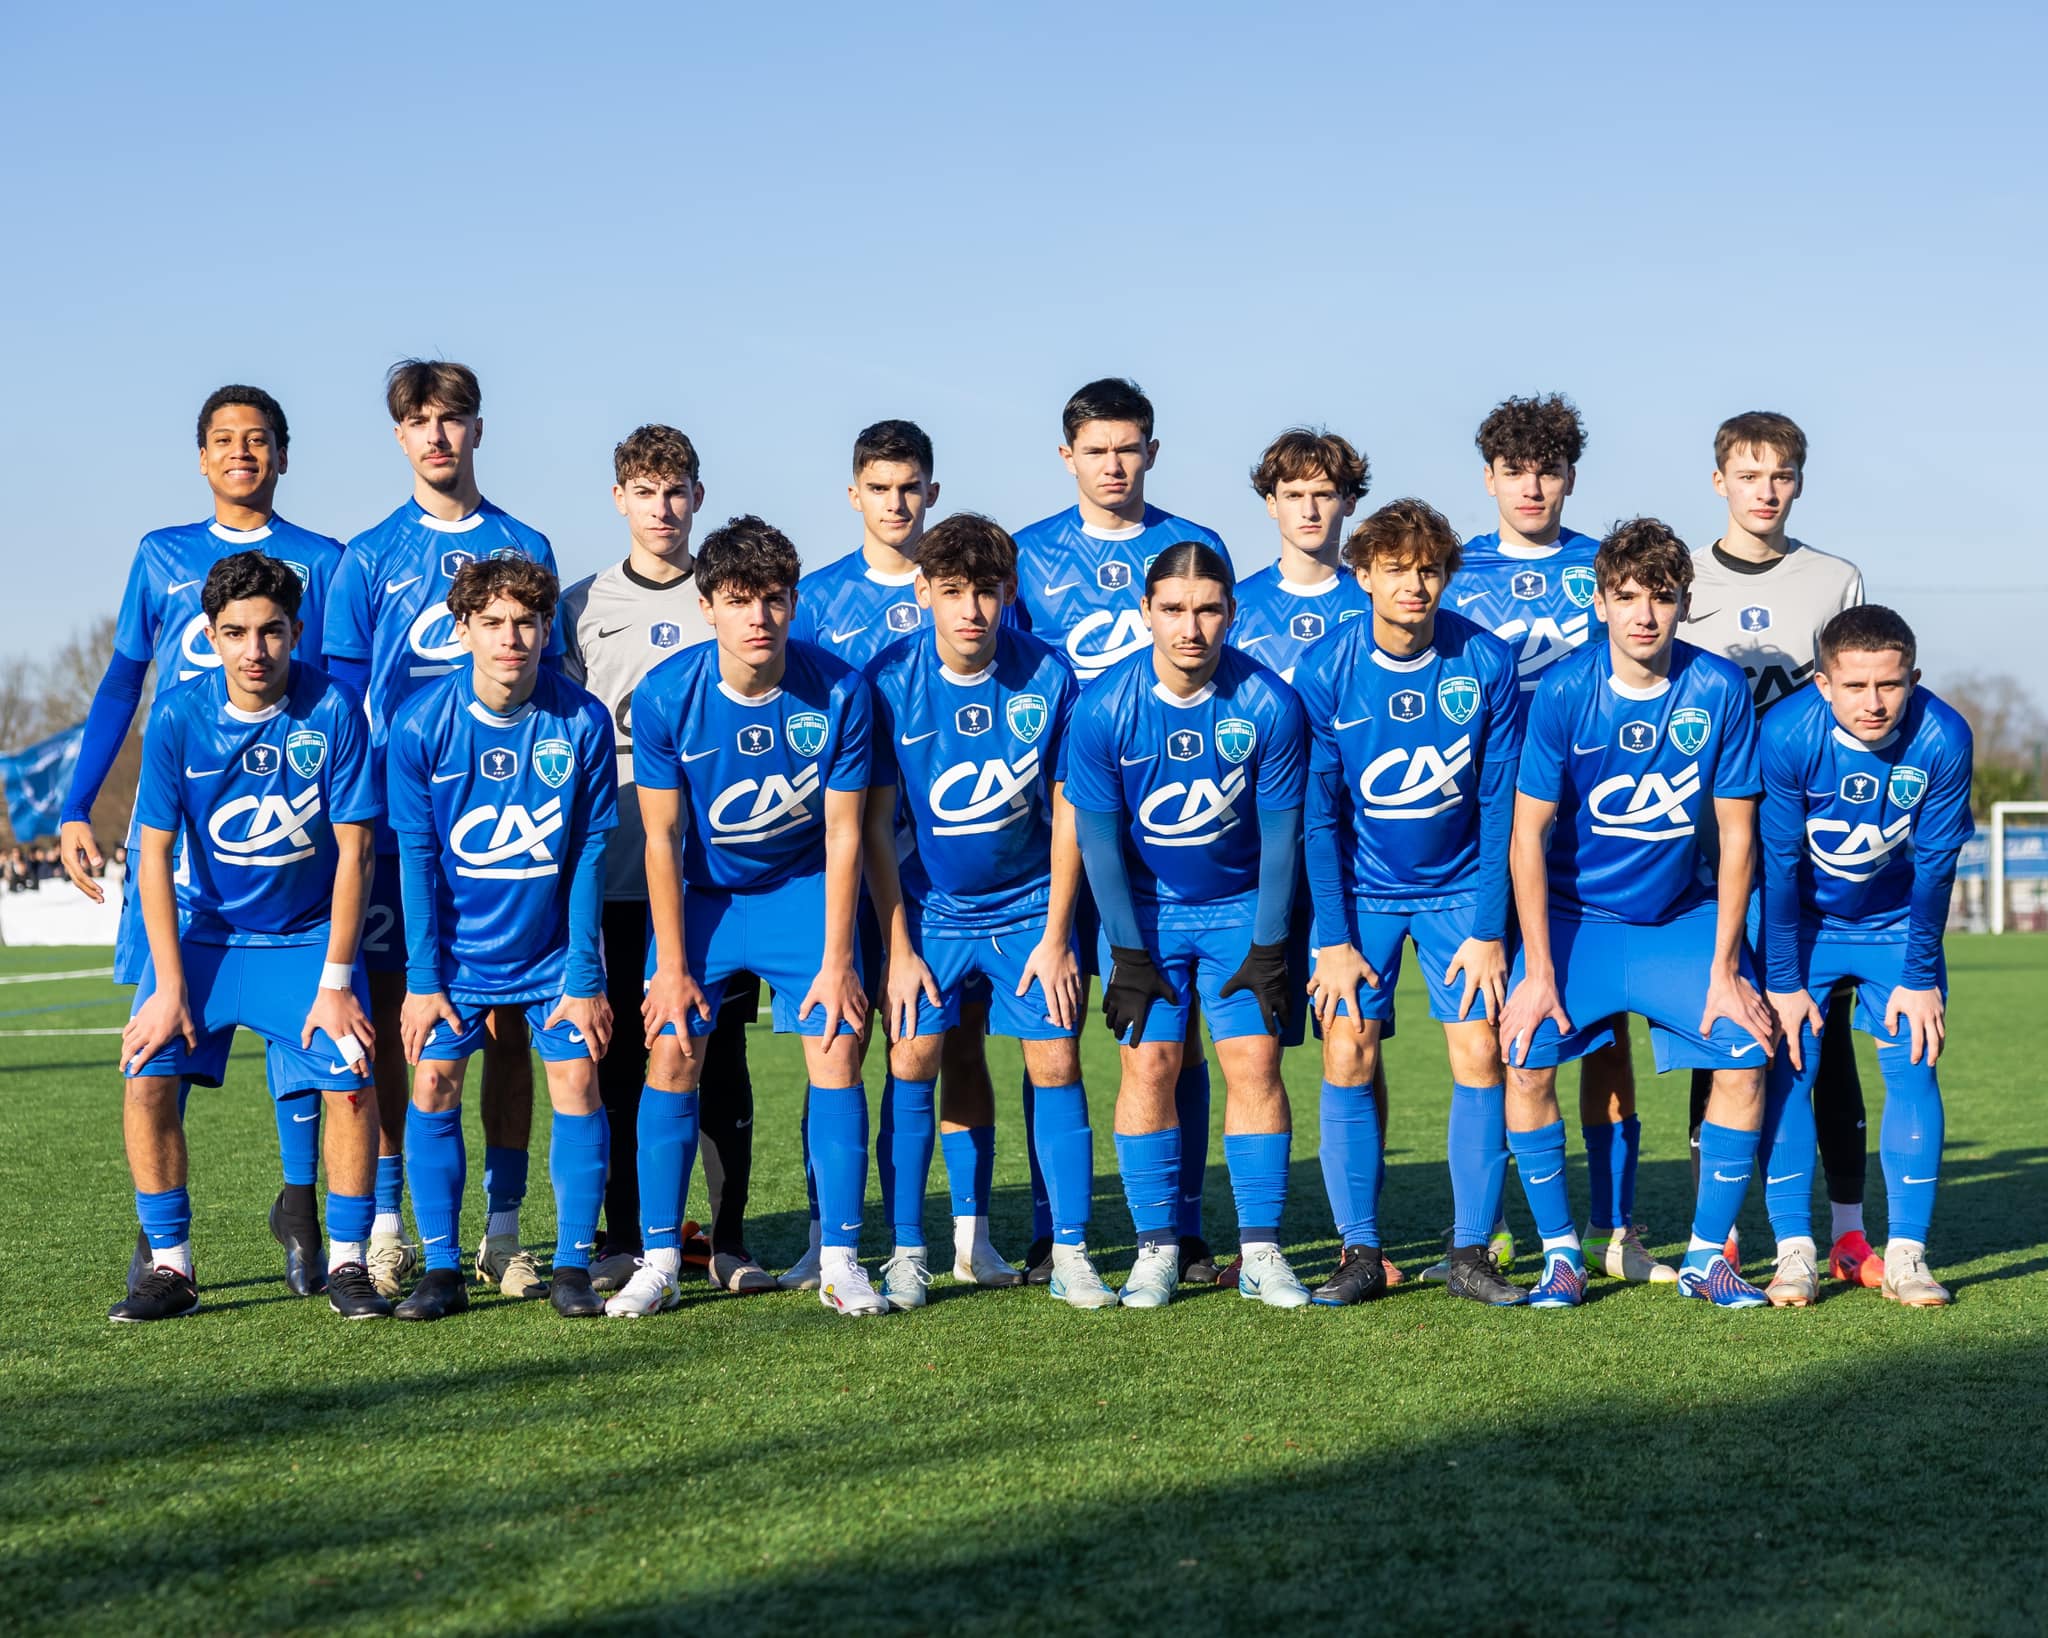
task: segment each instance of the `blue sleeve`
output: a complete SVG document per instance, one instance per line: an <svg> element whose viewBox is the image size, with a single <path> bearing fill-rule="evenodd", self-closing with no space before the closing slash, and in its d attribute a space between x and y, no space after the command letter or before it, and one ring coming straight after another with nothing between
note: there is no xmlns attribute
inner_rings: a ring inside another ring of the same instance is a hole
<svg viewBox="0 0 2048 1638"><path fill-rule="evenodd" d="M1051 731L1056 739L1048 762L1056 782L1064 784L1068 776L1069 761L1077 709L1078 686L1069 670L1061 663L1051 703Z"/></svg>
<svg viewBox="0 0 2048 1638"><path fill-rule="evenodd" d="M92 701L60 822L89 821L95 801L125 741L139 704L150 662L125 653L117 647Z"/></svg>
<svg viewBox="0 0 2048 1638"><path fill-rule="evenodd" d="M1304 841L1306 868L1315 918L1314 941L1319 946L1350 941L1341 842L1341 799L1344 780L1341 769L1331 766L1319 766L1310 772L1305 798Z"/></svg>
<svg viewBox="0 0 2048 1638"><path fill-rule="evenodd" d="M827 789L837 791L863 791L870 785L872 720L871 695L867 682L856 673L842 684L843 700L832 768L825 782Z"/></svg>
<svg viewBox="0 0 2048 1638"><path fill-rule="evenodd" d="M674 690L661 678L659 666L637 685L631 698L634 781L637 787L664 791L680 789L684 780L675 737L676 717Z"/></svg>
<svg viewBox="0 0 2048 1638"><path fill-rule="evenodd" d="M1295 691L1276 678L1272 680L1272 708L1265 713L1268 731L1260 752L1256 795L1261 809L1299 810L1303 804L1307 773L1306 724L1302 704Z"/></svg>
<svg viewBox="0 0 2048 1638"><path fill-rule="evenodd" d="M330 675L347 686L360 699L367 699L371 682L371 666L368 658L332 656L327 659L326 668Z"/></svg>
<svg viewBox="0 0 2048 1638"><path fill-rule="evenodd" d="M1778 993L1792 993L1803 986L1798 953L1800 914L1799 868L1804 841L1806 807L1804 772L1782 733L1767 733L1762 738L1760 761L1763 791L1759 819L1761 918L1766 989Z"/></svg>
<svg viewBox="0 0 2048 1638"><path fill-rule="evenodd" d="M1920 815L1913 829L1914 881L1909 907L1907 949L1900 982L1907 988L1934 988L1939 976L1942 941L1951 901L1957 860L1961 846L1975 834L1970 808L1973 777L1973 744L1966 727L1960 729L1958 742L1930 781L1929 799L1934 804Z"/></svg>
<svg viewBox="0 0 2048 1638"><path fill-rule="evenodd" d="M146 537L133 558L117 618L114 647L116 657L132 660L145 667L154 656L158 622L150 587L147 563L147 541Z"/></svg>
<svg viewBox="0 0 2048 1638"><path fill-rule="evenodd" d="M367 823L382 816L386 808L370 747L367 722L352 691L337 689L337 707L331 714L328 729L332 739L329 767L329 789L330 819L340 823Z"/></svg>
<svg viewBox="0 0 2048 1638"><path fill-rule="evenodd" d="M605 833L594 830L583 837L572 871L569 890L567 931L568 935L564 995L583 998L605 994L605 972L601 946L604 892Z"/></svg>
<svg viewBox="0 0 2048 1638"><path fill-rule="evenodd" d="M1715 798L1756 797L1762 788L1759 767L1757 716L1745 681L1739 687L1732 684L1724 692L1722 735L1716 758L1712 788Z"/></svg>
<svg viewBox="0 0 2048 1638"><path fill-rule="evenodd" d="M427 771L423 761L417 725L409 720L394 726L388 743L386 762L386 814L392 831L432 837L437 834Z"/></svg>
<svg viewBox="0 0 2048 1638"><path fill-rule="evenodd" d="M1113 948L1144 948L1123 852L1123 822L1120 814L1077 807L1077 832L1085 873L1097 907L1103 930Z"/></svg>
<svg viewBox="0 0 2048 1638"><path fill-rule="evenodd" d="M360 660L365 668L364 690L367 694L367 666L373 651L368 554L357 547L345 551L328 587L323 617L322 648L329 669L338 675L345 675L338 662L343 659Z"/></svg>
<svg viewBox="0 0 2048 1638"><path fill-rule="evenodd" d="M895 716L888 693L880 686L879 674L865 676L870 689L871 718L869 786L873 788L893 787L900 783L900 769L894 754L896 740Z"/></svg>
<svg viewBox="0 0 2048 1638"><path fill-rule="evenodd" d="M1501 665L1490 682L1486 704L1486 732L1478 788L1480 808L1478 885L1472 937L1490 941L1505 938L1511 889L1509 859L1518 766L1523 741L1519 686L1512 663Z"/></svg>
<svg viewBox="0 0 2048 1638"><path fill-rule="evenodd" d="M588 795L583 822L584 835L602 838L603 834L619 828L616 741L608 711L593 698L584 706L581 717L583 731L580 736L583 783Z"/></svg>
<svg viewBox="0 0 2048 1638"><path fill-rule="evenodd" d="M318 576L314 565L308 564L308 581L303 588L299 615L303 629L293 652L295 661L303 661L327 670L324 649L325 611L328 586L332 578L332 573L323 578Z"/></svg>
<svg viewBox="0 0 2048 1638"><path fill-rule="evenodd" d="M1070 730L1066 778L1066 798L1075 808L1120 817L1124 808L1124 797L1118 768L1114 726L1109 713L1085 695L1075 711Z"/></svg>
<svg viewBox="0 0 2048 1638"><path fill-rule="evenodd" d="M441 943L438 926L438 839L428 832L404 831L399 834L401 906L406 934L406 983L408 992L425 996L444 989L438 965Z"/></svg>
<svg viewBox="0 0 2048 1638"><path fill-rule="evenodd" d="M1288 935L1299 866L1304 814L1300 805L1283 808L1262 803L1259 808L1260 862L1253 926L1253 942L1268 945L1285 943Z"/></svg>
<svg viewBox="0 0 2048 1638"><path fill-rule="evenodd" d="M175 833L181 829L183 817L178 795L183 787L180 770L181 744L173 714L167 707L159 706L153 713L144 736L142 765L133 809L135 823L152 829Z"/></svg>
<svg viewBox="0 0 2048 1638"><path fill-rule="evenodd" d="M1541 801L1558 802L1563 797L1564 763L1568 734L1566 724L1568 706L1562 680L1546 678L1537 688L1526 717L1514 789Z"/></svg>

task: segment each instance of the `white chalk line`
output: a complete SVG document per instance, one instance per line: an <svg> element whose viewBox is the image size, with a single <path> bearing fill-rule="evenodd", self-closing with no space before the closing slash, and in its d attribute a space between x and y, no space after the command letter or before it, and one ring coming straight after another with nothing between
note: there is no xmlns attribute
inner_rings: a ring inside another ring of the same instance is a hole
<svg viewBox="0 0 2048 1638"><path fill-rule="evenodd" d="M110 966L95 968L53 972L43 972L0 976L0 985L6 985L98 977L111 977L114 969Z"/></svg>

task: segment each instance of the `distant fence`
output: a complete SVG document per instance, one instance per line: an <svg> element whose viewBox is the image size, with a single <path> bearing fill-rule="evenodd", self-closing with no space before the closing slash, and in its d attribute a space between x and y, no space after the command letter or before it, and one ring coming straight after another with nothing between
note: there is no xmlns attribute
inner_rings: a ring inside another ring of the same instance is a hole
<svg viewBox="0 0 2048 1638"><path fill-rule="evenodd" d="M2048 931L2048 827L2007 825L2004 840L2005 927L2009 931ZM1986 931L1990 930L1989 895L1990 833L1988 827L1979 826L1973 840L1965 844L1959 856L1957 878L1947 925L1953 931Z"/></svg>

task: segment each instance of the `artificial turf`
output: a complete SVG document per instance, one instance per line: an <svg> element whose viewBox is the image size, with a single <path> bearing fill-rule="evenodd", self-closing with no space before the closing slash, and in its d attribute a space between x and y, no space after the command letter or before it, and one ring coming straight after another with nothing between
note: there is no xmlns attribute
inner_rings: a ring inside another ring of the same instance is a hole
<svg viewBox="0 0 2048 1638"><path fill-rule="evenodd" d="M804 1293L733 1299L687 1284L683 1311L638 1322L562 1322L544 1305L482 1297L468 1315L433 1326L350 1324L285 1292L264 1220L278 1164L258 1051L244 1039L225 1090L194 1092L189 1119L202 1313L146 1328L108 1325L134 1235L109 1037L12 1034L117 1024L126 1001L104 978L0 985L0 1631L519 1631L1277 1631L2040 1632L2048 1621L2034 1550L2048 1518L2047 1132L2036 1022L2048 989L2048 939L1952 938L1948 1137L1931 1259L1956 1305L1915 1312L1833 1285L1816 1310L1731 1313L1600 1280L1580 1312L1486 1311L1413 1284L1364 1310L1273 1312L1221 1290L1187 1292L1163 1313L1073 1313L1035 1289L984 1293L939 1278L924 1312L850 1323ZM1412 1272L1436 1255L1447 1216L1444 1049L1414 993L1388 1059L1393 1092L1388 1247ZM758 1101L753 1250L778 1267L803 1247L798 1051L760 1028L750 1041ZM1666 1253L1681 1244L1689 1213L1683 1077L1644 1077L1641 1215ZM1314 1049L1289 1057L1298 1105L1288 1251L1311 1278L1336 1258L1315 1157ZM1108 1273L1128 1265L1130 1237L1107 1132L1112 1050L1092 1020L1086 1058L1098 1121L1095 1244ZM1003 1098L995 1234L1014 1255L1029 1236L1015 1094ZM105 964L103 950L0 951L0 977ZM1230 1241L1230 1190L1211 1142L1209 1237ZM551 1246L552 1211L538 1152L525 1237ZM942 1169L926 1211L935 1250L947 1240ZM1742 1228L1757 1253L1770 1243L1754 1189ZM1015 1087L1015 1048L993 1042L997 1086ZM1880 1242L1884 1193L1873 1153L1870 1219ZM1879 1081L1862 1043L1874 1133ZM870 1204L869 1259L886 1232ZM1527 1227L1511 1173L1510 1218Z"/></svg>

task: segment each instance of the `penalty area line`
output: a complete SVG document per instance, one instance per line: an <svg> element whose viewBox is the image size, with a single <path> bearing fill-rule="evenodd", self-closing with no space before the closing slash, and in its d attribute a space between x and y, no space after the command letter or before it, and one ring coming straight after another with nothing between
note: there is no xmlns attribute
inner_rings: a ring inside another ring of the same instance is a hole
<svg viewBox="0 0 2048 1638"><path fill-rule="evenodd" d="M0 1030L0 1038L116 1036L123 1034L123 1026L108 1027L17 1029Z"/></svg>
<svg viewBox="0 0 2048 1638"><path fill-rule="evenodd" d="M114 970L112 966L88 969L8 975L0 976L0 985L7 985L97 977L111 977Z"/></svg>

